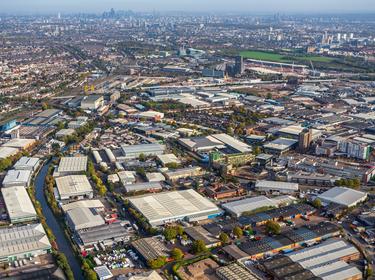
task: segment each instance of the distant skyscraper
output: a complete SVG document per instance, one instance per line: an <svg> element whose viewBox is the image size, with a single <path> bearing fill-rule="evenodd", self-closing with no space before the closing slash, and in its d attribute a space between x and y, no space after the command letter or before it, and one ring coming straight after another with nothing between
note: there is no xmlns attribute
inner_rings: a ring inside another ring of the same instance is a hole
<svg viewBox="0 0 375 280"><path fill-rule="evenodd" d="M58 16L59 21L61 18L61 13L59 11Z"/></svg>
<svg viewBox="0 0 375 280"><path fill-rule="evenodd" d="M235 69L235 74L243 74L244 70L244 66L243 57L241 56L236 56L235 60L235 64L234 71Z"/></svg>
<svg viewBox="0 0 375 280"><path fill-rule="evenodd" d="M299 135L299 150L300 152L304 152L309 149L312 141L312 129L304 129Z"/></svg>

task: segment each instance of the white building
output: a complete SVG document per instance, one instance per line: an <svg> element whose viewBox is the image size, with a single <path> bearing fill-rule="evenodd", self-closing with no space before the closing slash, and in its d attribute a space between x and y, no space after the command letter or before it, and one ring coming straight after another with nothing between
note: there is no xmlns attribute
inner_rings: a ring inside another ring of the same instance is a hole
<svg viewBox="0 0 375 280"><path fill-rule="evenodd" d="M93 198L93 190L91 185L86 176L87 175L72 175L68 176L59 177L55 179L59 197L60 200L66 200L76 198L82 199L85 198Z"/></svg>
<svg viewBox="0 0 375 280"><path fill-rule="evenodd" d="M360 203L365 201L367 198L367 193L351 189L344 187L335 187L319 195L318 198L324 203L334 203L348 207L353 207Z"/></svg>
<svg viewBox="0 0 375 280"><path fill-rule="evenodd" d="M245 212L250 212L260 208L267 207L277 207L277 204L273 200L268 198L264 196L256 196L258 197L253 197L235 201L226 203L220 206L233 216L238 217L239 217Z"/></svg>
<svg viewBox="0 0 375 280"><path fill-rule="evenodd" d="M33 172L37 169L40 163L40 159L39 158L25 157L21 157L15 164L13 167L16 170L29 170Z"/></svg>
<svg viewBox="0 0 375 280"><path fill-rule="evenodd" d="M186 219L190 221L196 221L215 217L221 214L221 210L213 203L190 188L189 190L166 192L150 195L131 198L129 200L132 206L144 216L152 226L158 226L170 222Z"/></svg>
<svg viewBox="0 0 375 280"><path fill-rule="evenodd" d="M29 170L9 170L6 175L2 183L3 187L9 187L16 186L29 187L32 175L32 172Z"/></svg>
<svg viewBox="0 0 375 280"><path fill-rule="evenodd" d="M285 194L293 193L298 192L299 188L299 187L298 183L292 183L286 182L274 181L260 180L262 181L257 181L255 185L255 189L260 192L277 192Z"/></svg>

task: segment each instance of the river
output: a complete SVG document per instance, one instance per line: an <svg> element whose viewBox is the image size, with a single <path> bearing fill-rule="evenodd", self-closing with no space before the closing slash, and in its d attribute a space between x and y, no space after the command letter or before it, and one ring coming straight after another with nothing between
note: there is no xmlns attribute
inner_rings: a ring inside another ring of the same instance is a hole
<svg viewBox="0 0 375 280"><path fill-rule="evenodd" d="M73 272L75 280L84 280L81 269L80 264L75 255L70 245L70 243L67 239L63 231L48 204L44 194L44 186L45 178L47 175L49 167L51 163L49 162L44 165L36 177L35 182L36 194L36 198L40 203L47 224L53 233L56 238L56 242L60 251L64 253L66 257Z"/></svg>

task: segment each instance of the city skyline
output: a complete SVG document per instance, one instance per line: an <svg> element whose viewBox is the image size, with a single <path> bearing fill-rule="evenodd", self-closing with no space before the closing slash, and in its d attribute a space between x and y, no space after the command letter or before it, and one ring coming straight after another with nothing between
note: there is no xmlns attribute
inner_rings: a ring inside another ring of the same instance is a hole
<svg viewBox="0 0 375 280"><path fill-rule="evenodd" d="M195 0L185 0L181 1L163 0L156 1L146 0L111 0L107 1L93 0L84 0L76 1L68 0L64 1L56 0L36 0L32 1L20 0L15 0L11 2L5 1L0 4L0 11L3 13L26 14L57 13L55 12L70 13L99 13L112 8L119 10L152 11L175 11L198 12L235 12L258 13L273 13L277 12L288 13L361 13L366 12L370 13L375 12L375 2L370 0L357 0L359 1L347 0L341 1L337 0L327 1L320 0L306 3L305 1L289 0L280 1L274 0L266 0L261 3L252 0L248 1L238 0L229 1L218 0L220 1L208 0L199 2Z"/></svg>

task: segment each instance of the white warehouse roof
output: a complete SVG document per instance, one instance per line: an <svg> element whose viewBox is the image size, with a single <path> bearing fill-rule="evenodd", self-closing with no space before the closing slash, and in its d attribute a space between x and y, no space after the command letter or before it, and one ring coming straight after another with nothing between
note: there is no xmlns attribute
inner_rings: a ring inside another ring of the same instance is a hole
<svg viewBox="0 0 375 280"><path fill-rule="evenodd" d="M2 183L4 187L17 186L19 186L28 187L31 177L31 171L29 170L9 170L6 175Z"/></svg>
<svg viewBox="0 0 375 280"><path fill-rule="evenodd" d="M189 190L166 192L157 194L131 198L129 200L133 206L137 208L148 220L153 225L161 225L168 221L180 219L187 217L197 216L201 215L201 216L220 213L220 209L213 203L190 188Z"/></svg>
<svg viewBox="0 0 375 280"><path fill-rule="evenodd" d="M23 186L13 186L15 187L3 188L1 190L6 207L9 218L12 223L32 220L37 219L37 215L31 200L26 190Z"/></svg>
<svg viewBox="0 0 375 280"><path fill-rule="evenodd" d="M25 157L21 157L15 164L13 168L17 170L35 170L39 163L39 158Z"/></svg>
<svg viewBox="0 0 375 280"><path fill-rule="evenodd" d="M86 171L87 167L87 163L88 159L87 156L82 156L78 157L65 157L61 158L57 171L60 173L75 172L82 172Z"/></svg>
<svg viewBox="0 0 375 280"><path fill-rule="evenodd" d="M90 183L85 175L69 175L71 176L67 176L56 178L56 185L61 199L65 199L70 197L77 196L85 195L93 192L93 190Z"/></svg>
<svg viewBox="0 0 375 280"><path fill-rule="evenodd" d="M99 213L97 213L93 208L89 208L83 207L81 208L74 208L70 210L68 210L66 214L68 222L72 229L77 230L98 226L105 224L104 220Z"/></svg>
<svg viewBox="0 0 375 280"><path fill-rule="evenodd" d="M334 203L346 206L346 207L350 207L354 206L359 203L365 201L367 198L367 193L366 193L348 188L344 187L335 187L319 195L318 197L321 201L329 203Z"/></svg>
<svg viewBox="0 0 375 280"><path fill-rule="evenodd" d="M299 187L298 183L283 182L277 181L276 181L261 180L256 182L255 188L261 191L278 191L282 192L285 191L290 192L294 192L298 191Z"/></svg>
<svg viewBox="0 0 375 280"><path fill-rule="evenodd" d="M235 201L223 204L222 207L223 208L229 212L239 217L243 212L252 211L262 207L276 207L277 205L274 201L270 199L265 196L256 196L258 197L253 197Z"/></svg>

